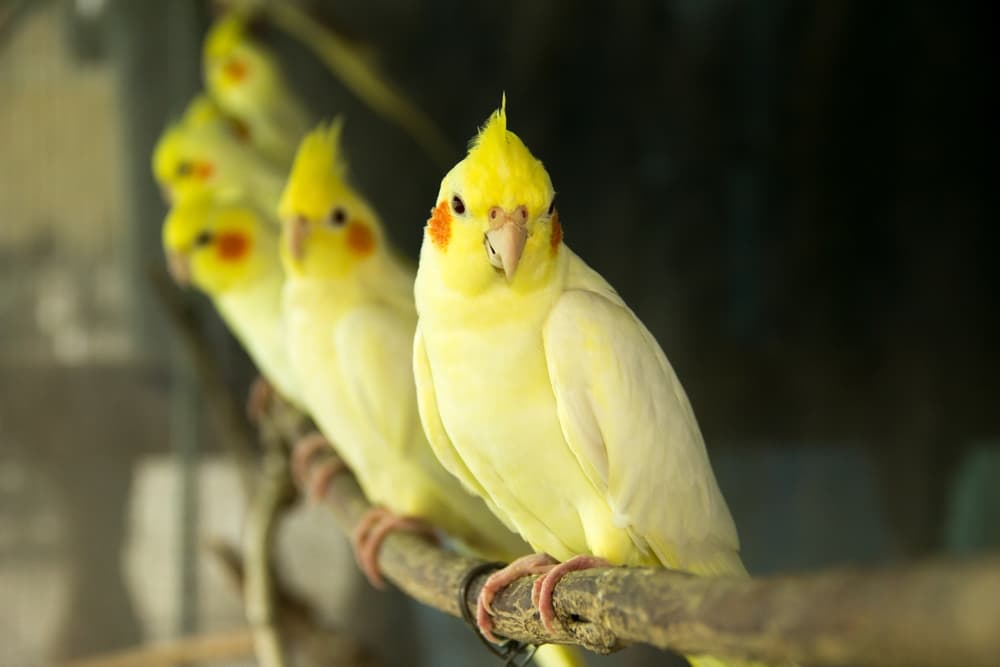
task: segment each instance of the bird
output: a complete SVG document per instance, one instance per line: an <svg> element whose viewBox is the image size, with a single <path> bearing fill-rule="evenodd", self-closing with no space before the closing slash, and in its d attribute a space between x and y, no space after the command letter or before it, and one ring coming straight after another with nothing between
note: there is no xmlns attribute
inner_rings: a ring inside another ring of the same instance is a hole
<svg viewBox="0 0 1000 667"><path fill-rule="evenodd" d="M444 532L455 547L485 558L508 560L528 552L528 546L496 518L483 500L468 493L437 461L426 439L417 413L416 392L411 362L416 315L413 299L414 267L400 258L391 246L375 209L347 182L347 168L341 147L342 120L338 118L311 131L301 143L279 209L282 227L281 253L287 276L283 299L289 354L308 411L356 477L364 494L376 507L363 518L351 539L360 565L373 585L383 585L376 560L380 540L392 529L428 530L428 524ZM538 659L550 667L580 664L578 652L561 647L545 647Z"/></svg>
<svg viewBox="0 0 1000 667"><path fill-rule="evenodd" d="M263 156L240 132L241 122L225 114L208 98L200 94L192 100L180 120L170 123L164 130L155 146L152 161L153 174L167 201L173 202L190 198L209 198L237 200L249 198L277 225L275 213L287 170Z"/></svg>
<svg viewBox="0 0 1000 667"><path fill-rule="evenodd" d="M223 201L204 195L179 202L172 207L165 219L162 230L162 240L169 271L175 282L182 286L192 285L210 297L219 314L264 376L284 399L296 406L303 406L284 342L282 295L285 279L278 251L279 233L276 221L249 202Z"/></svg>
<svg viewBox="0 0 1000 667"><path fill-rule="evenodd" d="M311 115L301 98L296 94L278 60L264 45L254 39L250 31L251 12L235 8L225 13L210 27L202 45L202 67L205 84L212 98L222 109L243 121L254 144L265 155L278 164L289 164L301 139L312 125Z"/></svg>
<svg viewBox="0 0 1000 667"><path fill-rule="evenodd" d="M553 631L558 623L552 604L553 587L567 571L621 565L671 568L705 576L745 576L736 528L715 478L691 404L659 343L606 280L566 245L549 172L516 134L507 129L506 95L471 144L468 154L444 176L423 237L414 292L419 318L414 344L414 369L421 420L433 449L444 466L482 499L536 551L491 576L479 600L477 620L483 634L493 639L490 605L495 594L514 579L539 573L532 593L545 626ZM725 664L709 656L688 656L699 667ZM613 233L614 220L603 220L605 233Z"/></svg>

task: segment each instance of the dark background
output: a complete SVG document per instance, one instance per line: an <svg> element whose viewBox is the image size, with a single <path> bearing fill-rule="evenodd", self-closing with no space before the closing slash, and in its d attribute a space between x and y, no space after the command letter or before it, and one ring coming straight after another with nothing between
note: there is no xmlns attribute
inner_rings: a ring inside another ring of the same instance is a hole
<svg viewBox="0 0 1000 667"><path fill-rule="evenodd" d="M941 552L967 553L1000 544L1000 413L998 409L998 288L994 127L992 24L984 3L686 0L611 3L519 0L505 3L340 0L308 3L314 14L359 43L436 120L454 146L452 164L506 91L510 126L545 164L554 180L567 243L610 281L657 336L689 393L754 573L900 560ZM80 364L21 354L37 336L25 315L11 306L0 318L9 334L0 340L0 466L22 465L21 483L0 485L0 516L19 538L0 543L0 568L16 578L42 507L62 515L63 534L41 550L73 572L59 638L46 655L67 657L136 643L149 634L119 573L135 464L166 453L189 472L219 447L185 393L195 391L144 275L161 261L159 226L165 211L147 167L156 136L199 87L199 47L212 13L206 3L112 1L90 17L68 2L0 2L0 58L8 72L32 72L33 62L11 60L6 44L39 13L57 11L68 58L80 69L103 68L114 81L116 151L112 156L123 213L106 248L127 288L119 325L132 342L126 356ZM353 181L376 204L398 246L416 258L423 226L447 165L429 160L409 137L365 108L300 45L264 26L260 37L272 45L317 117L346 114L345 140ZM13 292L31 289L29 268L73 254L57 235L27 235L27 240L0 242L0 285ZM203 302L192 297L238 396L253 372ZM444 664L450 645L433 613L411 609L416 627L431 628L422 640L400 631L399 646L422 642L426 664ZM190 602L177 631L199 627ZM616 664L639 664L640 651L629 651ZM18 132L38 131L32 118L20 118ZM97 122L75 116L67 99L64 122ZM184 433L194 433L199 446L183 446ZM38 406L59 404L59 420ZM39 196L59 198L39 183ZM7 221L30 229L33 219Z"/></svg>

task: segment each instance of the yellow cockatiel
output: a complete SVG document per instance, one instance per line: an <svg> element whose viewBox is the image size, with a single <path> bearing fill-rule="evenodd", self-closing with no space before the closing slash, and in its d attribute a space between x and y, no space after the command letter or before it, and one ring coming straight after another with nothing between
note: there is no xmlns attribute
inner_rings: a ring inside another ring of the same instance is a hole
<svg viewBox="0 0 1000 667"><path fill-rule="evenodd" d="M289 85L277 59L265 47L253 40L248 28L249 14L240 10L231 10L215 22L204 40L202 64L205 83L212 97L224 110L245 122L252 142L266 156L279 164L290 164L297 145L310 126L310 116L304 104Z"/></svg>
<svg viewBox="0 0 1000 667"><path fill-rule="evenodd" d="M464 490L458 480L446 472L430 449L419 421L411 362L416 313L413 302L413 269L393 253L374 209L345 182L346 170L339 144L341 124L337 120L308 134L299 149L279 210L282 223L281 253L288 276L284 296L289 355L308 411L356 476L369 501L385 509L363 522L354 540L361 565L374 584L379 582L375 558L379 541L386 531L404 524L395 517L410 517L430 523L474 552L486 558L507 560L527 552L529 547L497 520L482 501ZM580 664L577 652L561 647L545 647L537 657L547 666Z"/></svg>
<svg viewBox="0 0 1000 667"><path fill-rule="evenodd" d="M302 404L286 351L281 310L281 301L284 278L278 252L278 225L251 204L243 202L220 202L207 197L197 197L177 203L166 217L162 233L163 243L171 275L181 285L192 284L210 297L224 321L243 346L258 368L284 398L298 406Z"/></svg>
<svg viewBox="0 0 1000 667"><path fill-rule="evenodd" d="M250 199L272 219L277 206L286 171L259 152L240 130L243 124L231 117L223 114L213 102L201 94L193 99L181 120L168 126L159 139L153 153L153 173L166 198L173 202L194 198L199 199L213 198L234 201Z"/></svg>
<svg viewBox="0 0 1000 667"><path fill-rule="evenodd" d="M432 446L444 466L491 506L503 521L543 554L527 558L494 575L480 603L480 628L490 636L489 602L496 591L525 573L544 573L535 585L543 620L550 629L555 620L551 604L552 587L566 571L605 564L671 567L701 575L743 575L737 532L713 474L696 420L684 391L657 341L607 282L564 244L552 183L544 167L508 127L504 105L482 129L466 157L445 176L425 230L415 290L419 321L414 343L414 364L421 418ZM702 655L699 665L722 664Z"/></svg>

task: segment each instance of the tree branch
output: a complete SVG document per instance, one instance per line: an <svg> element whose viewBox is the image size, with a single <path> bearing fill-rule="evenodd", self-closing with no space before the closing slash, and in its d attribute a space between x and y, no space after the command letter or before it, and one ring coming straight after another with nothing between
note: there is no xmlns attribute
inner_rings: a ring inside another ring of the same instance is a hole
<svg viewBox="0 0 1000 667"><path fill-rule="evenodd" d="M1000 556L991 556L968 562L935 561L884 569L841 569L809 574L759 578L700 578L665 569L609 568L570 573L555 589L554 607L563 629L551 636L542 626L531 603L531 577L522 579L501 592L494 602L496 633L524 642L577 644L604 654L636 641L683 653L757 659L773 663L794 662L818 666L852 664L876 666L906 665L912 667L993 667L1000 655ZM379 565L387 578L415 599L452 615L461 616L457 592L466 573L481 562L445 551L412 534L389 534L379 554ZM342 473L333 479L325 499L342 531L350 534L369 506L352 476ZM481 575L468 587L465 605L471 612L486 575ZM263 428L278 428L289 444L300 434L270 423Z"/></svg>
<svg viewBox="0 0 1000 667"><path fill-rule="evenodd" d="M846 569L754 579L730 578L702 578L668 570L644 568L609 568L570 573L556 588L553 605L564 629L552 636L543 628L531 603L531 578L522 579L504 590L494 602L496 633L525 642L575 643L602 654L639 641L682 653L751 658L778 663L789 661L812 665L907 665L911 667L993 667L1000 652L1000 558L993 556L965 563L937 561L884 569ZM480 562L445 551L410 533L392 533L379 553L379 563L386 577L411 597L454 616L461 616L456 595L464 573ZM345 473L334 478L325 501L342 530L349 533L369 506L352 476ZM466 602L472 612L485 575L470 585Z"/></svg>
<svg viewBox="0 0 1000 667"><path fill-rule="evenodd" d="M253 655L253 639L249 629L239 629L226 632L185 637L175 640L118 652L111 654L61 663L54 667L173 667L190 663L211 662L240 659Z"/></svg>

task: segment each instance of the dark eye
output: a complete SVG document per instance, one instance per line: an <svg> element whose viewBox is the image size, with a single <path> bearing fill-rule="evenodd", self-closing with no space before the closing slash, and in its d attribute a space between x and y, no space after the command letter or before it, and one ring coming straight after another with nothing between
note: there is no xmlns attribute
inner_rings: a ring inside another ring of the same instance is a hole
<svg viewBox="0 0 1000 667"><path fill-rule="evenodd" d="M201 231L197 236L194 241L194 245L197 247L201 247L206 246L212 243L214 237L212 233L208 231Z"/></svg>
<svg viewBox="0 0 1000 667"><path fill-rule="evenodd" d="M547 214L548 216L552 216L555 211L555 198L553 198L548 209Z"/></svg>
<svg viewBox="0 0 1000 667"><path fill-rule="evenodd" d="M460 215L464 214L466 209L463 200L459 196L455 195L451 201L451 206L455 213Z"/></svg>
<svg viewBox="0 0 1000 667"><path fill-rule="evenodd" d="M331 212L329 218L329 222L332 226L337 227L343 226L347 221L348 216L346 210L342 207L336 207Z"/></svg>
<svg viewBox="0 0 1000 667"><path fill-rule="evenodd" d="M189 175L192 171L193 167L191 163L187 161L185 161L178 164L176 168L176 172L177 176L182 177Z"/></svg>

